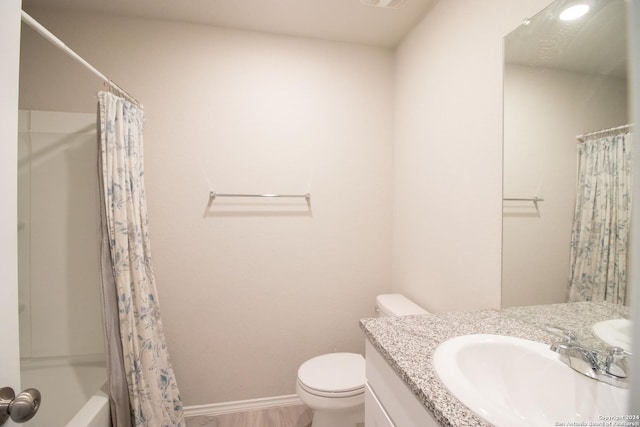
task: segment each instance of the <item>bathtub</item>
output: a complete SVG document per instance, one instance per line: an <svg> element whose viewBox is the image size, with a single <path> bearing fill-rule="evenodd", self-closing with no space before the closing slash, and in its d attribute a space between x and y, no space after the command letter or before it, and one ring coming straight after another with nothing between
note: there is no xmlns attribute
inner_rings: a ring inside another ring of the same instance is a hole
<svg viewBox="0 0 640 427"><path fill-rule="evenodd" d="M22 388L33 387L39 389L42 395L41 405L38 414L31 420L23 425L30 427L110 427L109 403L106 391L106 364L104 355L85 355L83 356L32 358L21 359Z"/></svg>
<svg viewBox="0 0 640 427"><path fill-rule="evenodd" d="M92 396L74 416L69 422L66 427L111 427L109 403L107 387L106 381L101 388Z"/></svg>

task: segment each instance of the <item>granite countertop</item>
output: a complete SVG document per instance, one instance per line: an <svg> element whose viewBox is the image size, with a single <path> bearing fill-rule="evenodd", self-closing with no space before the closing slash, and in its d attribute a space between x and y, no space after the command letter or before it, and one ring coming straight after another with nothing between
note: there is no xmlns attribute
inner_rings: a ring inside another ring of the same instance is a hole
<svg viewBox="0 0 640 427"><path fill-rule="evenodd" d="M590 332L590 325L600 321L615 318L630 318L628 308L606 303L594 303L588 302L522 307L500 310L487 310L471 312L455 312L396 317L386 317L362 319L360 323L365 335L428 410L441 425L454 427L465 426L491 426L454 398L439 380L430 360L438 344L456 336L481 333L507 335L550 344L559 338L543 329L545 325L550 324L568 329L576 333L584 345L600 345L599 341Z"/></svg>
<svg viewBox="0 0 640 427"><path fill-rule="evenodd" d="M576 340L583 346L601 351L605 351L610 346L603 342L594 335L592 325L600 321L623 318L630 319L631 315L630 307L606 302L576 302L572 303L517 307L503 309L503 313L514 317L528 323L541 327L548 325L560 326L576 334Z"/></svg>

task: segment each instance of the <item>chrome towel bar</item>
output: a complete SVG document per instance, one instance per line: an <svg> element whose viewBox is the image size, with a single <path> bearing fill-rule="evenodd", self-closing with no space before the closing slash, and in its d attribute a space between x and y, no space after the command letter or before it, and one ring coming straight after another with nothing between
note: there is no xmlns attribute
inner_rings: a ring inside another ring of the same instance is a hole
<svg viewBox="0 0 640 427"><path fill-rule="evenodd" d="M303 198L310 202L311 197L311 193L299 194L237 194L221 193L217 193L212 190L209 194L209 198L212 200L218 197L230 197L251 198L256 197L279 198Z"/></svg>

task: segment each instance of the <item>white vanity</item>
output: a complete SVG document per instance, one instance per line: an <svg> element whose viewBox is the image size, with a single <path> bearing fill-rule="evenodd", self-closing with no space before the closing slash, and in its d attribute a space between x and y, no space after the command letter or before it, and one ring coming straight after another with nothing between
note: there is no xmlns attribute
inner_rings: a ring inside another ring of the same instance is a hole
<svg viewBox="0 0 640 427"><path fill-rule="evenodd" d="M417 427L435 427L439 425L422 403L400 378L374 346L367 340L366 347L366 371L367 383L365 387L365 427L392 427L396 426Z"/></svg>
<svg viewBox="0 0 640 427"><path fill-rule="evenodd" d="M510 336L550 344L558 340L558 336L548 332L542 326L550 322L575 332L580 342L591 348L607 347L594 336L590 325L607 319L628 318L630 314L628 308L605 303L572 303L541 306L521 307L501 311L491 310L471 312L445 313L398 317L384 317L361 320L361 326L367 338L366 355L365 427L418 427L447 426L458 427L478 426L487 427L491 425L458 401L441 382L433 366L432 358L437 346L453 337L476 334L492 334Z"/></svg>

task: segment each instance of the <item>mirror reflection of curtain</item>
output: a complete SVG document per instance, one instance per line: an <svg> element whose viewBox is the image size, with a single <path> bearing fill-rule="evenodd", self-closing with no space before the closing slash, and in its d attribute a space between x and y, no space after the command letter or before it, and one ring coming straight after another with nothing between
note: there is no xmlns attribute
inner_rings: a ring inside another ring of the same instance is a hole
<svg viewBox="0 0 640 427"><path fill-rule="evenodd" d="M628 239L631 222L631 197L632 191L631 168L631 133L627 133L590 138L578 145L578 169L575 214L572 231L568 301L604 301L621 304L625 303L627 276L627 259Z"/></svg>

